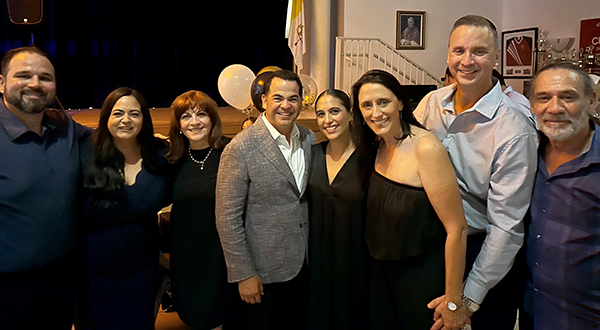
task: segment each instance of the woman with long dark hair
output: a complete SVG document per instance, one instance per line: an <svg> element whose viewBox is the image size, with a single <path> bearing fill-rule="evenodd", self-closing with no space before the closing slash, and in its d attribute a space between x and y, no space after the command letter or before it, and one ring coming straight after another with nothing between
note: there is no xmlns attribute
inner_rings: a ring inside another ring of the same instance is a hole
<svg viewBox="0 0 600 330"><path fill-rule="evenodd" d="M446 300L436 312L442 315L445 329L461 329L468 320L469 313L462 301L461 292L465 261L467 228L455 173L444 146L414 118L407 95L397 79L386 71L372 70L363 75L352 87L353 109L362 124L369 127L374 135L369 134L366 141L369 145L379 145L368 193L368 215L366 237L373 263L373 280L371 299L372 329L406 329L425 330L433 326L434 312L428 309L428 303L434 299L445 294Z"/></svg>
<svg viewBox="0 0 600 330"><path fill-rule="evenodd" d="M344 91L329 89L320 94L316 100L315 107L318 127L328 140L312 147L312 164L308 190L310 217L309 254L310 276L310 304L309 329L336 329L340 330L351 329L369 329L369 311L365 304L368 300L369 289L369 258L367 246L364 238L366 215L366 198L369 178L373 167L374 155L363 143L363 127L354 115L348 95Z"/></svg>
<svg viewBox="0 0 600 330"><path fill-rule="evenodd" d="M155 303L158 285L158 231L157 212L170 201L170 191L168 181L164 173L166 162L162 156L166 151L166 144L153 136L153 126L148 106L140 93L127 87L121 87L110 93L102 106L98 127L90 139L83 143L81 160L84 173L83 190L83 275L78 298L76 325L78 329L154 329L155 315Z"/></svg>
<svg viewBox="0 0 600 330"><path fill-rule="evenodd" d="M199 91L188 91L177 97L170 106L172 112L170 130L171 149L165 158L173 165L173 204L170 218L172 225L170 259L173 299L174 305L182 321L194 329L203 330L216 328L226 323L225 328L230 330L237 320L234 314L234 305L241 303L237 291L237 284L227 284L226 268L223 254L215 223L215 187L221 152L230 139L222 136L222 127L217 105L209 96Z"/></svg>

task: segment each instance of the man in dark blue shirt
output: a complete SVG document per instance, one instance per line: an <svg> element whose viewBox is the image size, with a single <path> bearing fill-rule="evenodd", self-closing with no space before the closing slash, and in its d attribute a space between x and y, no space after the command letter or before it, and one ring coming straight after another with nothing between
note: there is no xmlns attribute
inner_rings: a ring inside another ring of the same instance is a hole
<svg viewBox="0 0 600 330"><path fill-rule="evenodd" d="M532 88L531 109L536 117L542 137L539 149L538 166L530 211L531 221L528 225L526 244L526 259L530 274L526 288L523 310L520 320L520 329L594 329L600 327L600 128L591 121L595 98L591 79L584 71L570 64L558 64L543 68L534 78Z"/></svg>
<svg viewBox="0 0 600 330"><path fill-rule="evenodd" d="M77 193L79 174L79 139L90 134L89 130L74 122L65 112L45 109L55 98L56 84L54 68L48 55L37 47L23 47L6 52L1 64L0 91L3 95L0 107L0 328L5 329L71 329L75 299L76 277L75 261L73 249L77 238L78 213Z"/></svg>

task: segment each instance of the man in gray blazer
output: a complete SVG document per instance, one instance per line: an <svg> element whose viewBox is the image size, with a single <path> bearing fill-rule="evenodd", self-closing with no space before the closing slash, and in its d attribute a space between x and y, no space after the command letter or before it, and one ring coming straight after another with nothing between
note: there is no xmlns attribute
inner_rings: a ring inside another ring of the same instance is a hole
<svg viewBox="0 0 600 330"><path fill-rule="evenodd" d="M306 328L307 280L305 260L307 250L308 228L308 212L307 201L304 195L308 180L311 146L317 142L313 132L295 123L301 108L302 85L297 75L291 71L283 70L274 73L272 79L266 82L265 93L262 97L264 112L253 125L239 133L227 146L222 154L216 189L216 222L227 265L229 283L237 282L241 298L246 302L245 306L252 329L281 329Z"/></svg>

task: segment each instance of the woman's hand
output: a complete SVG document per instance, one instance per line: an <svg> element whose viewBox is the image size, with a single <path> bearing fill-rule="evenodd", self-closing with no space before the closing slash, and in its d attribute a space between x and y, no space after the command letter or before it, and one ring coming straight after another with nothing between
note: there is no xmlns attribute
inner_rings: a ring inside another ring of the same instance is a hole
<svg viewBox="0 0 600 330"><path fill-rule="evenodd" d="M431 301L427 306L431 309L435 309L434 316L434 323L430 330L462 330L466 325L471 323L470 318L473 313L469 311L461 298L454 302L458 308L454 311L449 310L444 295Z"/></svg>

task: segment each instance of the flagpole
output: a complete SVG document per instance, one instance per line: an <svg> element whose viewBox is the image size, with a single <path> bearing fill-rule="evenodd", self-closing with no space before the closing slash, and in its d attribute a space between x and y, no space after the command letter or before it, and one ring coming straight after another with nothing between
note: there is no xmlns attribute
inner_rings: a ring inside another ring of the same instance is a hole
<svg viewBox="0 0 600 330"><path fill-rule="evenodd" d="M286 22L285 34L285 38L289 38L290 30L291 19L293 3L293 0L288 0L288 5L287 9Z"/></svg>

